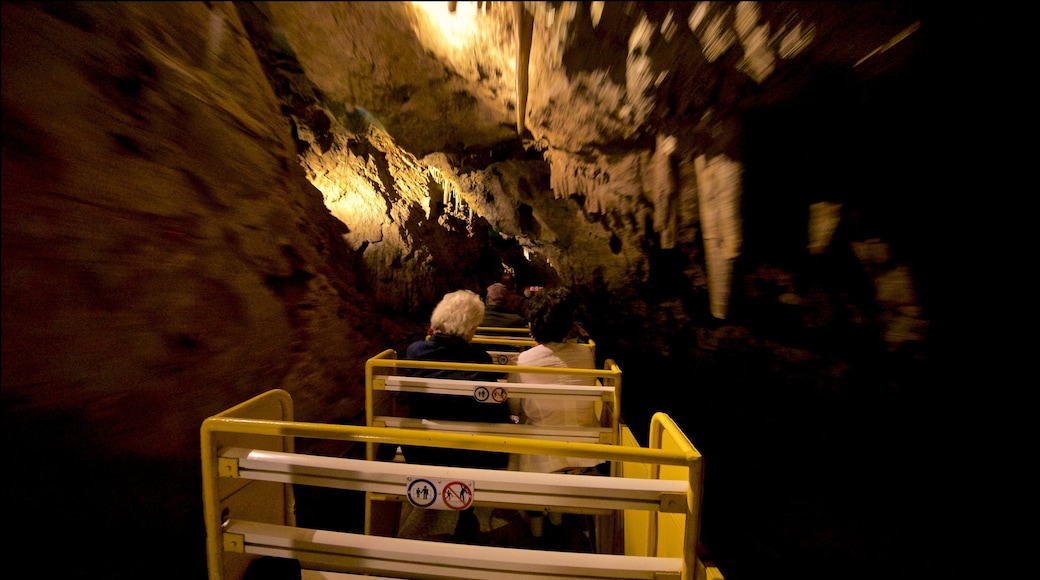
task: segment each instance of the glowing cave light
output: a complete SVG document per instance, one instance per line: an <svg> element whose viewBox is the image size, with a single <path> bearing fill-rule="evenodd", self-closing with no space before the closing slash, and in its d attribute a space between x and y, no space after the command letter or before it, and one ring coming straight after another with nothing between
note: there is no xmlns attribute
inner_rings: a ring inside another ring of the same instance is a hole
<svg viewBox="0 0 1040 580"><path fill-rule="evenodd" d="M459 49L470 44L478 32L476 24L476 18L478 13L477 2L458 2L454 13L449 11L447 2L430 2L418 1L411 4L425 14L435 29L442 33L441 42L453 49Z"/></svg>
<svg viewBox="0 0 1040 580"><path fill-rule="evenodd" d="M387 212L387 202L376 190L371 183L362 177L345 172L337 175L315 175L309 180L322 193L324 203L332 215L350 228L350 233L344 237L355 247L367 240L377 240L381 238L381 228Z"/></svg>

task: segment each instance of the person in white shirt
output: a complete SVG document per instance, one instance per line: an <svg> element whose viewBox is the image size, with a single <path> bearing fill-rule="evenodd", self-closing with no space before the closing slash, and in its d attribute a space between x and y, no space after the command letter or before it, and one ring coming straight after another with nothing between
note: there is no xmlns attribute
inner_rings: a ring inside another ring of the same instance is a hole
<svg viewBox="0 0 1040 580"><path fill-rule="evenodd" d="M595 354L589 344L579 343L576 337L581 331L574 322L578 299L567 288L557 287L542 290L533 294L528 301L528 319L532 336L537 345L520 353L517 360L517 366L559 367L564 368L595 368ZM594 403L562 399L523 398L511 403L513 411L524 424L559 426L600 426ZM518 455L510 464L518 470L546 473L586 473L601 472L596 468L603 464L603 460L586 458L530 455ZM519 373L515 377L519 382L589 385L595 385L595 378L545 374ZM539 512L529 513L532 533L537 537L541 536L543 521ZM550 513L550 519L558 525L560 513Z"/></svg>

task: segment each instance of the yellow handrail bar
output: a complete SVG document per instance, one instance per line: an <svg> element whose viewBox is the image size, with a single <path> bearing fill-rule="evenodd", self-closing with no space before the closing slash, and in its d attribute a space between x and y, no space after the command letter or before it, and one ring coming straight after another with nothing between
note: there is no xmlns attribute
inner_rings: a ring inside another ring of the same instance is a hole
<svg viewBox="0 0 1040 580"><path fill-rule="evenodd" d="M683 537L683 549L685 553L696 554L699 539L701 512L701 503L703 495L704 475L702 456L671 417L661 411L652 415L649 433L649 448L661 451L665 438L678 448L677 452L684 457L684 465L688 468L687 509L685 516L685 531ZM647 555L657 556L658 512L649 512ZM661 463L650 463L650 479L660 479Z"/></svg>

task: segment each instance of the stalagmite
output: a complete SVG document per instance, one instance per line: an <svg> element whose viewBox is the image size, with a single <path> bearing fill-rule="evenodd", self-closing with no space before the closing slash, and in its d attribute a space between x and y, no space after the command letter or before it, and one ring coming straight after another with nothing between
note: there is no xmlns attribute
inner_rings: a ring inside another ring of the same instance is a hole
<svg viewBox="0 0 1040 580"><path fill-rule="evenodd" d="M723 156L716 157L709 160L703 154L695 160L698 184L700 212L709 288L711 313L715 318L725 319L728 313L728 306L731 288L733 261L740 255L742 240L740 209L742 165Z"/></svg>

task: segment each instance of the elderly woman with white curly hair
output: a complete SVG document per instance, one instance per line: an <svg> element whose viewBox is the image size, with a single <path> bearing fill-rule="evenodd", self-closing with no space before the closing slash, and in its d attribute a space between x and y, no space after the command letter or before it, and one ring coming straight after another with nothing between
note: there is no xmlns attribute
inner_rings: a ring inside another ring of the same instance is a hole
<svg viewBox="0 0 1040 580"><path fill-rule="evenodd" d="M411 360L493 364L492 358L486 351L471 342L484 315L485 305L478 295L468 290L458 290L445 295L433 311L430 322L430 333L425 339L414 342L407 347L404 358ZM512 423L508 403L479 402L472 396L408 393L409 417L430 420L446 420L497 423ZM415 446L401 446L406 462L414 463L461 467L504 469L508 466L509 454L478 451ZM419 369L408 369L409 374L425 377L496 381L506 377L506 373ZM471 542L477 531L477 521L471 509L461 513L455 532L456 540Z"/></svg>

